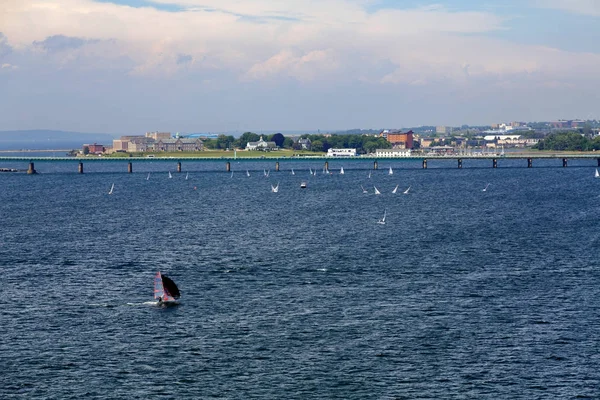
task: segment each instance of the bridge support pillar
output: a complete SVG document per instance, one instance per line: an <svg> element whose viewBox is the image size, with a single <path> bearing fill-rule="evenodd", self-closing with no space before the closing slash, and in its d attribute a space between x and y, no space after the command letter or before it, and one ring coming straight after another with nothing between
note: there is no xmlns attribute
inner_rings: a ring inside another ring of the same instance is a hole
<svg viewBox="0 0 600 400"><path fill-rule="evenodd" d="M427 169L427 159L423 159L422 166L423 169Z"/></svg>
<svg viewBox="0 0 600 400"><path fill-rule="evenodd" d="M177 162L177 172L180 173L182 172L181 162Z"/></svg>
<svg viewBox="0 0 600 400"><path fill-rule="evenodd" d="M27 172L27 174L36 174L37 172L34 167L34 163L32 162L30 162L29 165Z"/></svg>
<svg viewBox="0 0 600 400"><path fill-rule="evenodd" d="M79 174L83 174L84 173L84 169L83 164L82 162L79 162L78 169Z"/></svg>
<svg viewBox="0 0 600 400"><path fill-rule="evenodd" d="M564 158L563 157L562 162L563 167L567 167L568 164L567 159L568 158Z"/></svg>
<svg viewBox="0 0 600 400"><path fill-rule="evenodd" d="M462 159L459 158L458 161L458 168L461 169L462 169Z"/></svg>
<svg viewBox="0 0 600 400"><path fill-rule="evenodd" d="M132 173L133 171L132 167L132 163L130 162L128 162L128 173Z"/></svg>
<svg viewBox="0 0 600 400"><path fill-rule="evenodd" d="M275 165L275 171L278 172L280 171L280 165L278 160Z"/></svg>
<svg viewBox="0 0 600 400"><path fill-rule="evenodd" d="M497 160L495 157L493 160L493 168L497 168Z"/></svg>
<svg viewBox="0 0 600 400"><path fill-rule="evenodd" d="M230 172L231 168L230 162L228 160L226 163L226 171L229 172Z"/></svg>
<svg viewBox="0 0 600 400"><path fill-rule="evenodd" d="M527 161L527 166L528 168L532 168L532 158L528 158Z"/></svg>
<svg viewBox="0 0 600 400"><path fill-rule="evenodd" d="M374 164L373 169L376 170L378 169L378 162L376 161L374 161Z"/></svg>

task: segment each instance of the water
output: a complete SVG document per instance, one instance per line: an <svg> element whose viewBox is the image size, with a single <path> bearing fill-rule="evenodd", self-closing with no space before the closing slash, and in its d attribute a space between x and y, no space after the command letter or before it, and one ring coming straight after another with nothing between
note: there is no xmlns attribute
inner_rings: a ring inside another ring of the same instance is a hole
<svg viewBox="0 0 600 400"><path fill-rule="evenodd" d="M252 177L245 177L246 164L233 164L234 177L209 164L185 165L192 171L168 177L166 163L134 165L135 174L125 174L123 164L86 165L87 175L75 174L76 164L35 163L42 175L0 174L2 228L0 232L0 324L3 330L0 342L0 398L74 398L357 399L482 398L539 399L599 398L600 392L600 263L599 258L600 180L594 179L592 163L574 168L505 168L491 169L487 162L460 170L430 163L430 168L423 171L418 163L396 163L392 177L383 162L370 180L364 165L344 165L345 175L308 174L309 164L294 164L295 177L286 170L263 177L263 164L248 165ZM162 309L151 304L153 275L158 269L175 280L183 293L181 306ZM376 224L387 209L387 225ZM279 181L279 194L269 191ZM329 167L336 172L341 164L333 162ZM383 194L373 195L373 185ZM114 182L114 195L107 194ZM397 195L390 193L400 183Z"/></svg>

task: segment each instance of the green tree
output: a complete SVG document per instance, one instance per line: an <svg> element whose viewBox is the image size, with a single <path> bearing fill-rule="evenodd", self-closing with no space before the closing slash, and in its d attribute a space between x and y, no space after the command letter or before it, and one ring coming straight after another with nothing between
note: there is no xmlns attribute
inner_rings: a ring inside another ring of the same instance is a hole
<svg viewBox="0 0 600 400"><path fill-rule="evenodd" d="M83 149L83 153L84 155L88 155L90 152L90 151L88 146L84 146Z"/></svg>
<svg viewBox="0 0 600 400"><path fill-rule="evenodd" d="M245 148L248 142L254 142L258 141L261 137L257 134L252 132L244 132L236 142L235 145L239 148Z"/></svg>
<svg viewBox="0 0 600 400"><path fill-rule="evenodd" d="M319 152L323 152L324 150L323 142L320 140L314 140L314 142L311 138L312 145L311 143L311 147L312 151Z"/></svg>
<svg viewBox="0 0 600 400"><path fill-rule="evenodd" d="M271 141L275 142L276 146L281 148L283 146L285 138L283 134L279 133L273 134L270 138Z"/></svg>
<svg viewBox="0 0 600 400"><path fill-rule="evenodd" d="M294 146L294 142L291 138L287 137L284 140L283 144L283 148L288 148L288 149L293 147Z"/></svg>

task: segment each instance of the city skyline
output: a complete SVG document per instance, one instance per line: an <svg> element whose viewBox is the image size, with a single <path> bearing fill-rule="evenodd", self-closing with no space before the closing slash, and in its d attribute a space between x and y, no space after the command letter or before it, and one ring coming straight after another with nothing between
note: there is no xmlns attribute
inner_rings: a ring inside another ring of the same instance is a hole
<svg viewBox="0 0 600 400"><path fill-rule="evenodd" d="M497 122L569 119L600 119L595 106L600 98L600 79L595 75L600 63L600 45L594 39L600 32L600 4L589 0L511 1L502 2L450 1L437 2L374 0L324 0L315 4L292 0L288 2L215 0L46 0L40 1L6 0L0 12L0 83L4 93L0 100L0 130L43 129L115 133L178 129L183 132L332 130L429 125L487 125Z"/></svg>

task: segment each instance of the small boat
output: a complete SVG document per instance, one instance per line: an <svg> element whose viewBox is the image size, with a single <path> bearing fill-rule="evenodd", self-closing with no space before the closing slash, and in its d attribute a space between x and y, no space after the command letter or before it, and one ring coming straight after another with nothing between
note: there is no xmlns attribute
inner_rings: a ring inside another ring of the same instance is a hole
<svg viewBox="0 0 600 400"><path fill-rule="evenodd" d="M393 175L393 171L391 167L390 166L388 174L391 175Z"/></svg>
<svg viewBox="0 0 600 400"><path fill-rule="evenodd" d="M395 194L396 194L397 190L399 186L400 185L395 185L397 186L393 189L392 193Z"/></svg>
<svg viewBox="0 0 600 400"><path fill-rule="evenodd" d="M313 175L313 172L311 168L309 168L310 175Z"/></svg>
<svg viewBox="0 0 600 400"><path fill-rule="evenodd" d="M276 186L271 185L272 191L274 193L278 193L279 188L279 184L278 182Z"/></svg>
<svg viewBox="0 0 600 400"><path fill-rule="evenodd" d="M189 173L186 173L185 181L186 179L187 181L189 177Z"/></svg>
<svg viewBox="0 0 600 400"><path fill-rule="evenodd" d="M231 173L231 176L229 177L233 178L234 172L233 170Z"/></svg>
<svg viewBox="0 0 600 400"><path fill-rule="evenodd" d="M362 192L363 194L367 194L369 192L361 185Z"/></svg>
<svg viewBox="0 0 600 400"><path fill-rule="evenodd" d="M146 180L149 180L150 176L150 173L148 173Z"/></svg>
<svg viewBox="0 0 600 400"><path fill-rule="evenodd" d="M371 171L369 171L368 177L370 180L371 176Z"/></svg>
<svg viewBox="0 0 600 400"><path fill-rule="evenodd" d="M343 167L341 167L340 170L340 174L344 175L343 174L345 173Z"/></svg>
<svg viewBox="0 0 600 400"><path fill-rule="evenodd" d="M246 170L246 173L247 177L250 177L250 174L248 170Z"/></svg>
<svg viewBox="0 0 600 400"><path fill-rule="evenodd" d="M172 175L170 171L168 173L169 175L170 180L172 177Z"/></svg>
<svg viewBox="0 0 600 400"><path fill-rule="evenodd" d="M598 169L596 167L595 174L595 178L600 178L600 174Z"/></svg>
<svg viewBox="0 0 600 400"><path fill-rule="evenodd" d="M268 175L265 169L263 169L263 173L266 178Z"/></svg>
<svg viewBox="0 0 600 400"><path fill-rule="evenodd" d="M402 193L407 194L408 194L411 188L411 186L410 186Z"/></svg>
<svg viewBox="0 0 600 400"><path fill-rule="evenodd" d="M300 187L304 189L307 187L307 184L304 180L302 183L301 181Z"/></svg>
<svg viewBox="0 0 600 400"><path fill-rule="evenodd" d="M482 189L483 193L484 191L485 193L490 185L490 183L488 183L484 189Z"/></svg>
<svg viewBox="0 0 600 400"><path fill-rule="evenodd" d="M292 167L291 171L291 175L295 175L295 173Z"/></svg>
<svg viewBox="0 0 600 400"><path fill-rule="evenodd" d="M112 195L114 190L114 182L111 187L109 192L107 193L110 195Z"/></svg>
<svg viewBox="0 0 600 400"><path fill-rule="evenodd" d="M386 214L387 210L384 210L384 214L382 219L378 220L377 224L382 224L382 225L386 223L385 221L386 217Z"/></svg>
<svg viewBox="0 0 600 400"><path fill-rule="evenodd" d="M380 195L381 194L379 190L374 186L374 192L376 195Z"/></svg>
<svg viewBox="0 0 600 400"><path fill-rule="evenodd" d="M180 292L177 286L173 280L164 275L159 272L157 272L154 279L154 298L157 302L158 305L166 306L179 304L178 300L180 297Z"/></svg>

